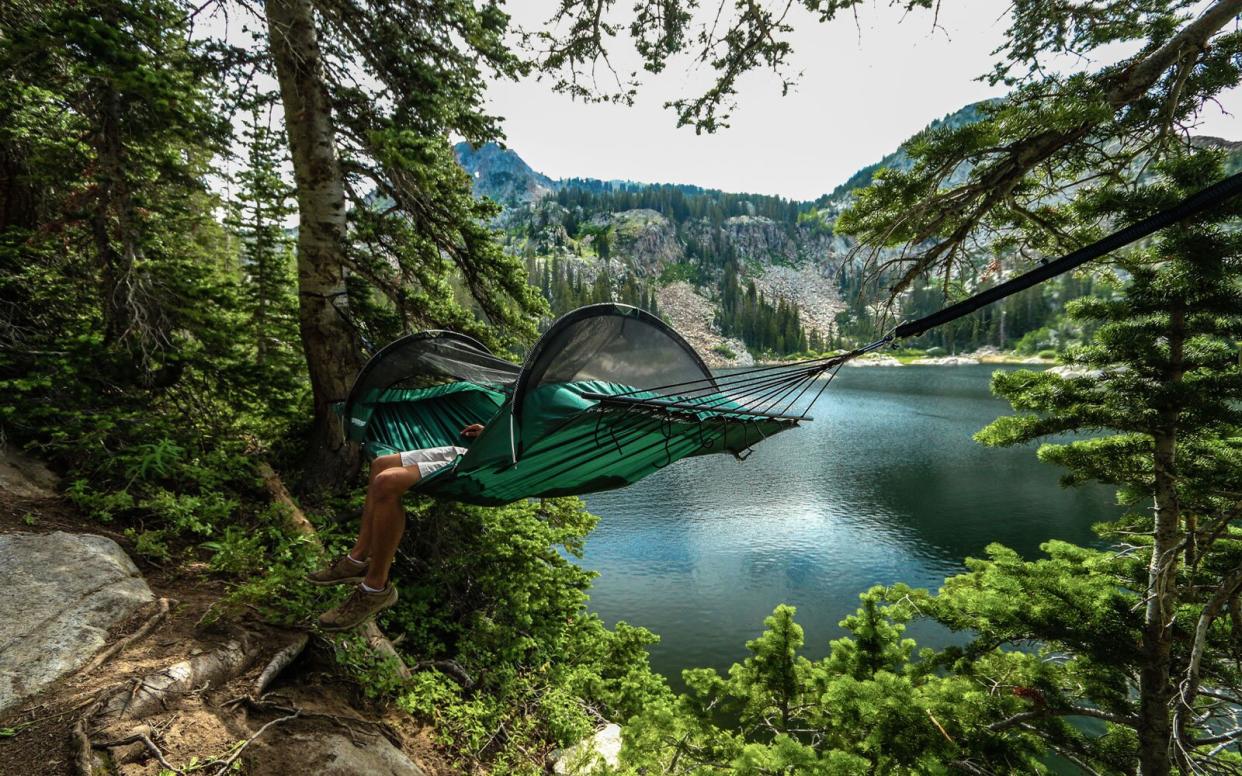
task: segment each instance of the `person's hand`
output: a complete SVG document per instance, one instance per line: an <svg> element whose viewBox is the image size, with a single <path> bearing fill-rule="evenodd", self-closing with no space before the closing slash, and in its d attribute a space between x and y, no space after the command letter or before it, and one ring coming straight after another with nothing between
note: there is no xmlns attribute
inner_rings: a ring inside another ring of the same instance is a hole
<svg viewBox="0 0 1242 776"><path fill-rule="evenodd" d="M460 432L463 437L470 439L474 439L478 437L484 429L484 425L479 423L474 423L466 427Z"/></svg>

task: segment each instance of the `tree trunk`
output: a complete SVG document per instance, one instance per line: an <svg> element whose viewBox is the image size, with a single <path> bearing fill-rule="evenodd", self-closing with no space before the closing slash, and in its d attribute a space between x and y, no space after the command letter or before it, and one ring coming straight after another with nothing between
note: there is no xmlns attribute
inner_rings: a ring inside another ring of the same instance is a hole
<svg viewBox="0 0 1242 776"><path fill-rule="evenodd" d="M1150 566L1143 634L1144 661L1139 676L1140 707L1138 728L1140 775L1145 776L1166 776L1171 773L1172 729L1171 710L1174 688L1171 680L1173 635L1172 621L1177 603L1177 574L1180 557L1176 549L1181 535L1181 519L1176 477L1178 406L1167 406L1161 410L1160 426L1154 432L1154 541ZM1171 314L1169 337L1169 368L1165 378L1169 382L1180 382L1183 376L1184 312L1179 310Z"/></svg>
<svg viewBox="0 0 1242 776"><path fill-rule="evenodd" d="M100 124L97 142L99 193L91 219L92 235L95 242L99 260L101 304L104 322L105 344L113 345L130 335L133 323L128 287L135 281L132 276L135 254L130 216L132 209L125 173L125 155L121 132L121 96L111 84L104 84L99 97L100 109ZM110 222L115 226L116 237L123 243L118 250Z"/></svg>
<svg viewBox="0 0 1242 776"><path fill-rule="evenodd" d="M336 149L329 98L310 0L268 0L266 7L270 48L277 72L296 183L299 220L297 251L300 308L299 323L314 399L314 425L306 458L303 491L339 490L357 473L358 452L344 442L340 420L332 410L332 402L343 400L361 364L357 336L343 313L346 307L344 250L346 223L344 184Z"/></svg>

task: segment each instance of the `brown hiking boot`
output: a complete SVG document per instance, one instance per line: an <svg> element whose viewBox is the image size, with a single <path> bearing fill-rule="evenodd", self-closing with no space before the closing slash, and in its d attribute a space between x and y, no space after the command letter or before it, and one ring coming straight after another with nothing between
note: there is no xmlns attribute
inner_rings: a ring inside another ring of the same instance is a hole
<svg viewBox="0 0 1242 776"><path fill-rule="evenodd" d="M338 584L359 583L363 580L369 566L369 561L359 564L354 561L346 554L327 567L306 575L305 580L314 585L325 586Z"/></svg>
<svg viewBox="0 0 1242 776"><path fill-rule="evenodd" d="M354 588L347 599L338 606L322 614L318 621L324 631L338 631L350 629L362 623L382 610L395 604L399 598L395 587L390 583L382 590L374 593L364 590L360 585Z"/></svg>

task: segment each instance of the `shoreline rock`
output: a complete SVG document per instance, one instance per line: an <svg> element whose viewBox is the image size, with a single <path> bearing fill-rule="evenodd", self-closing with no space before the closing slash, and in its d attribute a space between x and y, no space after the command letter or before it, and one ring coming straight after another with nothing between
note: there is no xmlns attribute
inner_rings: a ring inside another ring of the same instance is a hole
<svg viewBox="0 0 1242 776"><path fill-rule="evenodd" d="M977 365L981 363L978 359L967 356L943 356L939 357L925 357L916 359L909 363L915 365L950 366Z"/></svg>

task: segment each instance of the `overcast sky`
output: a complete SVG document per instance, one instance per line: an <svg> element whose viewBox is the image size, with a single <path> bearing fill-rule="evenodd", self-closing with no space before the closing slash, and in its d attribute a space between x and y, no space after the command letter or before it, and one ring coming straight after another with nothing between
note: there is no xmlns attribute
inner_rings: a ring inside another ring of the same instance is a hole
<svg viewBox="0 0 1242 776"><path fill-rule="evenodd" d="M669 99L691 94L705 83L707 72L689 72L684 63L645 83L633 107L575 102L552 91L547 81L499 82L490 85L491 108L505 119L506 142L534 168L553 177L621 178L647 182L687 183L727 190L775 194L806 200L827 192L861 167L879 159L929 122L969 103L1004 93L974 79L989 68L1007 25L1004 1L959 0L942 4L938 21L943 29L932 30L930 13L915 12L906 17L882 1L863 6L857 27L848 17L823 25L796 10L789 17L795 27L793 69L803 72L795 91L781 98L778 80L770 73L751 73L739 84L739 105L728 128L713 135L696 135L691 128L676 128L676 115L661 105ZM1242 93L1235 89L1220 102L1228 113L1215 106L1206 107L1197 133L1242 140ZM535 28L550 16L555 0L515 0L506 7L520 25Z"/></svg>

